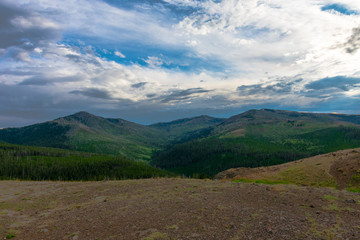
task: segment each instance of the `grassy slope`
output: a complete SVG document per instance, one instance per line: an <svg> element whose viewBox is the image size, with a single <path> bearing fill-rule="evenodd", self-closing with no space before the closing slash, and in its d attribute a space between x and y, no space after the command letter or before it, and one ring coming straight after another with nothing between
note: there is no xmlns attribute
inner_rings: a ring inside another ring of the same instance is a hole
<svg viewBox="0 0 360 240"><path fill-rule="evenodd" d="M234 167L255 167L279 164L310 156L342 149L360 147L360 128L356 124L359 118L355 116L324 114L304 114L284 111L262 110L252 110L243 114L235 116L226 120L215 128L210 136L175 145L154 154L152 161L154 165L163 168L187 175L210 177L214 176L217 172Z"/></svg>
<svg viewBox="0 0 360 240"><path fill-rule="evenodd" d="M360 148L355 149L345 150L316 156L292 162L274 166L249 169L250 168L237 168L227 170L216 175L216 179L231 179L237 181L267 183L290 183L300 185L331 187L342 189L346 188L352 191L360 191Z"/></svg>
<svg viewBox="0 0 360 240"><path fill-rule="evenodd" d="M152 167L145 163L136 162L120 157L77 152L66 150L48 148L23 146L0 143L0 179L14 179L37 180L93 180L116 179L131 179L157 177L174 176L171 173Z"/></svg>

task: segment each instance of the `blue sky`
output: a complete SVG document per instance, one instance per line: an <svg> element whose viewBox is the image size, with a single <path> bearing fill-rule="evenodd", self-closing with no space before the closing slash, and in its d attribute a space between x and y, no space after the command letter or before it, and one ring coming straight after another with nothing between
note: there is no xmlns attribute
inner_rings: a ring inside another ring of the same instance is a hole
<svg viewBox="0 0 360 240"><path fill-rule="evenodd" d="M81 111L87 111L100 116L121 118L145 124L204 114L221 117L228 117L252 108L271 108L302 111L347 113L360 114L360 72L358 64L360 60L360 2L351 0L334 1L330 0L250 0L244 1L222 0L91 0L21 0L17 1L1 0L0 5L0 128L25 125L48 120Z"/></svg>

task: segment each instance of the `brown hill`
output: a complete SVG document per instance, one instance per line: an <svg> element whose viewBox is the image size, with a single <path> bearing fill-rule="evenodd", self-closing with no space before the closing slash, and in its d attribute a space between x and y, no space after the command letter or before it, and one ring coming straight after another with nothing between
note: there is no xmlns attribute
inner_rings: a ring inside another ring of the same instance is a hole
<svg viewBox="0 0 360 240"><path fill-rule="evenodd" d="M274 166L254 168L237 168L229 169L220 173L215 176L216 179L227 179L243 181L263 181L271 183L271 182L288 183L300 185L322 186L335 187L339 189L360 190L360 148L354 149L344 150L312 157L303 159L296 161Z"/></svg>

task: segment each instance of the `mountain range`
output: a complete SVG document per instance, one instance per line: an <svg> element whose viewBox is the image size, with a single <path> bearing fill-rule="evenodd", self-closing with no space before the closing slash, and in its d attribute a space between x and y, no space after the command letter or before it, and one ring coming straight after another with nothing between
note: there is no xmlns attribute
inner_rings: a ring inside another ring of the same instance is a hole
<svg viewBox="0 0 360 240"><path fill-rule="evenodd" d="M20 128L8 128L0 130L0 141L14 144L61 148L80 151L121 156L131 159L149 162L154 166L190 176L212 177L219 172L232 167L257 167L278 164L333 151L360 146L360 115L308 113L268 109L250 110L226 119L202 116L149 125L143 125L120 119L98 117L86 112L82 112L50 121Z"/></svg>
<svg viewBox="0 0 360 240"><path fill-rule="evenodd" d="M132 159L149 160L152 149L159 149L169 142L185 136L197 130L211 126L224 120L207 116L192 117L165 123L159 123L147 126L131 122L121 119L105 118L93 115L86 112L79 112L72 115L46 122L19 128L8 128L0 130L0 141L14 144L62 148L74 150L104 154L121 155Z"/></svg>

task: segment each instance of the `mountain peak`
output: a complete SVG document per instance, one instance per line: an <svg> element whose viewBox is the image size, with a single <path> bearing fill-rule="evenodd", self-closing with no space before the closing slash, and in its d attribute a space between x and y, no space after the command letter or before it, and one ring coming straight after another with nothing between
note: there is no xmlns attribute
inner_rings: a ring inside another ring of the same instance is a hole
<svg viewBox="0 0 360 240"><path fill-rule="evenodd" d="M85 111L81 111L79 112L78 112L67 117L85 118L83 117L96 117L96 116Z"/></svg>
<svg viewBox="0 0 360 240"><path fill-rule="evenodd" d="M84 111L80 111L80 112L60 118L59 118L54 121L64 123L80 124L83 124L89 126L96 126L98 123L102 118L89 113Z"/></svg>

